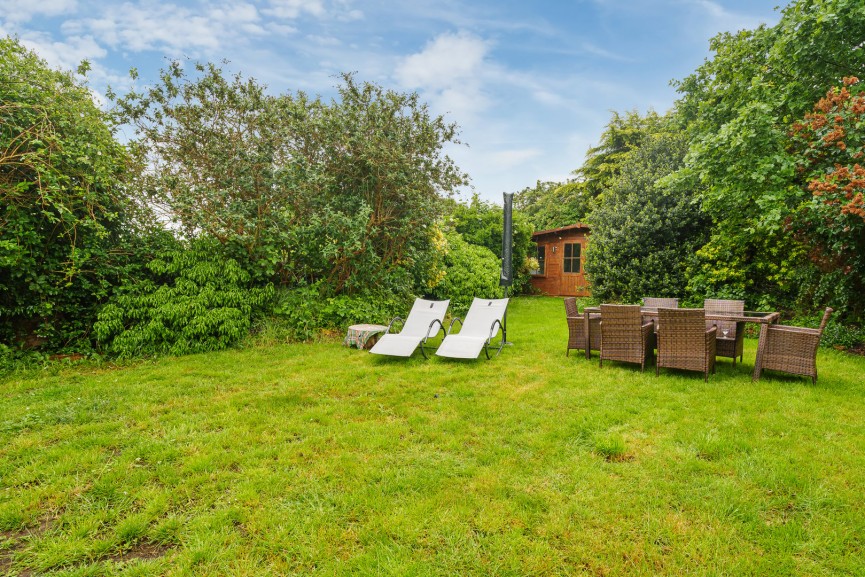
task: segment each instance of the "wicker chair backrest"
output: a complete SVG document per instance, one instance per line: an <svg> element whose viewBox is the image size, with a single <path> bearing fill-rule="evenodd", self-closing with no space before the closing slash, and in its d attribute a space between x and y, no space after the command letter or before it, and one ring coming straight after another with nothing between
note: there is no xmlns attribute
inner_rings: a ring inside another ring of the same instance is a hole
<svg viewBox="0 0 865 577"><path fill-rule="evenodd" d="M683 309L662 308L658 309L658 339L659 347L663 346L667 350L684 351L693 352L694 356L705 355L705 342L706 328L705 311L701 309Z"/></svg>
<svg viewBox="0 0 865 577"><path fill-rule="evenodd" d="M704 307L706 314L743 314L745 309L745 302L740 300L706 299L704 302ZM707 328L717 324L719 331L719 338L723 331L727 330L730 339L735 339L736 335L736 323L728 321L719 321L709 320L705 322Z"/></svg>
<svg viewBox="0 0 865 577"><path fill-rule="evenodd" d="M641 334L642 318L640 307L639 305L623 305L603 304L600 306L601 314L601 329L602 339L605 334L615 334L634 338L634 342L640 342L642 338Z"/></svg>
<svg viewBox="0 0 865 577"><path fill-rule="evenodd" d="M566 312L566 317L575 317L579 316L578 308L575 297L568 297L564 299L564 303Z"/></svg>
<svg viewBox="0 0 865 577"><path fill-rule="evenodd" d="M821 337L829 318L833 312L834 309L826 307L825 311L818 329Z"/></svg>
<svg viewBox="0 0 865 577"><path fill-rule="evenodd" d="M647 297L643 297L643 306L649 308L679 308L679 298L667 298Z"/></svg>

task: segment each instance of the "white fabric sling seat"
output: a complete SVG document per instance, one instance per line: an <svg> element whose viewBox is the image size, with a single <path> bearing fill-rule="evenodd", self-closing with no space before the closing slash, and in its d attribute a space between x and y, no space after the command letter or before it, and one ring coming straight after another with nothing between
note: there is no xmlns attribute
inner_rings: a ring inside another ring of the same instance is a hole
<svg viewBox="0 0 865 577"><path fill-rule="evenodd" d="M407 317L404 321L399 316L392 319L385 333L371 349L369 353L392 356L410 357L419 346L424 357L427 356L424 346L431 337L437 335L439 331L446 332L442 323L449 304L449 300L435 301L416 299L414 304ZM390 332L396 322L402 322L402 330L396 334ZM433 333L433 329L437 324L439 328Z"/></svg>
<svg viewBox="0 0 865 577"><path fill-rule="evenodd" d="M506 328L504 319L509 299L481 299L475 298L472 303L466 315L465 320L454 318L443 341L435 354L444 357L455 358L476 359L483 349L488 359L491 358L489 348L491 341L501 329L502 337L495 355L500 353L506 341ZM458 334L452 334L453 323L460 320L461 328Z"/></svg>

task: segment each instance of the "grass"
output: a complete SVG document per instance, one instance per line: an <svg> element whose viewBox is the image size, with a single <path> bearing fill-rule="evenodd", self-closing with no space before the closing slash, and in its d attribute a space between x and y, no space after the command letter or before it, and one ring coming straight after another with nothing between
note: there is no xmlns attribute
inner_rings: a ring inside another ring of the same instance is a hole
<svg viewBox="0 0 865 577"><path fill-rule="evenodd" d="M757 341L746 340L745 367L723 359L706 385L700 375L640 368L565 355L566 331L560 299L518 298L510 306L509 345L496 360L471 362L380 358L330 342L272 346L144 362L124 368L64 368L0 380L0 575L397 575L865 575L865 462L864 359L821 349L816 387L808 379L769 374L757 384L750 377Z"/></svg>

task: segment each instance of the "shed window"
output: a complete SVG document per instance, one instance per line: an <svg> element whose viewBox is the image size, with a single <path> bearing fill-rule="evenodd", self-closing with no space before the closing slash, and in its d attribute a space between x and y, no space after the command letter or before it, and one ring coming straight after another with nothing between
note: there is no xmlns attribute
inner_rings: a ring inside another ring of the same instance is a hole
<svg viewBox="0 0 865 577"><path fill-rule="evenodd" d="M536 258L538 262L538 268L534 270L530 271L532 275L545 275L545 246L539 245L537 247Z"/></svg>
<svg viewBox="0 0 865 577"><path fill-rule="evenodd" d="M580 273L580 267L581 245L578 243L565 243L564 248L564 257L563 261L565 273Z"/></svg>

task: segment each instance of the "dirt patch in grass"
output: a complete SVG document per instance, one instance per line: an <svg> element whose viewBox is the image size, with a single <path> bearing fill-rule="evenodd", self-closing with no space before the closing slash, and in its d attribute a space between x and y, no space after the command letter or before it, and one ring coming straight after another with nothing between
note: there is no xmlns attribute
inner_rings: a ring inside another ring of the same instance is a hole
<svg viewBox="0 0 865 577"><path fill-rule="evenodd" d="M23 548L23 544L21 540L23 533L11 531L0 531L0 543L4 548L0 550L0 574L8 574L12 566L14 553ZM31 574L28 570L19 575L28 576ZM11 543L11 547L6 548L6 543Z"/></svg>
<svg viewBox="0 0 865 577"><path fill-rule="evenodd" d="M121 554L107 557L110 560L120 562L127 562L135 560L150 560L162 557L172 550L173 546L146 541L137 544L131 549Z"/></svg>
<svg viewBox="0 0 865 577"><path fill-rule="evenodd" d="M865 343L860 343L846 349L846 353L847 352L854 355L865 356Z"/></svg>

